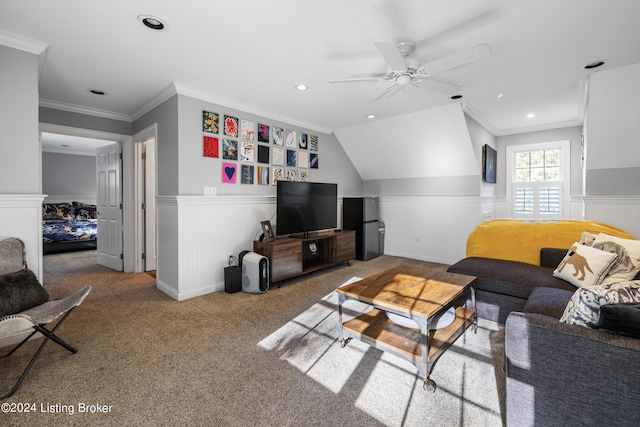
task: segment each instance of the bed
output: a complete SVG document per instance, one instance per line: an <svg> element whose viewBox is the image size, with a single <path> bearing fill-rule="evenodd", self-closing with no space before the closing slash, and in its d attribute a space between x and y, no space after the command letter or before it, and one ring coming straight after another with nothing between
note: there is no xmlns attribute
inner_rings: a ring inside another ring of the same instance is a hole
<svg viewBox="0 0 640 427"><path fill-rule="evenodd" d="M66 202L60 203L43 203L43 219L42 223L43 247L45 254L71 251L96 249L97 235L97 220L96 205L75 201L70 203Z"/></svg>

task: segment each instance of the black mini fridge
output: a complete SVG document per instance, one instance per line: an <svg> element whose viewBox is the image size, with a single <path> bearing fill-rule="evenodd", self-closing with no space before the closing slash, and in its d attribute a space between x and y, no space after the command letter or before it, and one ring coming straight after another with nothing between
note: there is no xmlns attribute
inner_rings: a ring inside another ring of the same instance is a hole
<svg viewBox="0 0 640 427"><path fill-rule="evenodd" d="M343 200L343 219L342 226L344 230L356 230L356 259L366 261L380 256L380 247L378 197L363 197L349 198L345 197Z"/></svg>

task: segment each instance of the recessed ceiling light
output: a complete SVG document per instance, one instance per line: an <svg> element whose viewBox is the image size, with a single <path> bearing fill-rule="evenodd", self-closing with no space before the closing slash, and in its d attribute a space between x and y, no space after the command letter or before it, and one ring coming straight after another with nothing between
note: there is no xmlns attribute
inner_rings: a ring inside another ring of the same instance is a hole
<svg viewBox="0 0 640 427"><path fill-rule="evenodd" d="M150 29L154 30L159 31L165 30L167 27L166 23L159 18L149 15L138 15L138 21L143 25Z"/></svg>
<svg viewBox="0 0 640 427"><path fill-rule="evenodd" d="M91 88L90 89L86 89L91 93L97 95L107 95L107 92L97 89Z"/></svg>
<svg viewBox="0 0 640 427"><path fill-rule="evenodd" d="M369 119L373 119L377 116L374 114L368 114L366 117Z"/></svg>
<svg viewBox="0 0 640 427"><path fill-rule="evenodd" d="M584 68L587 69L591 69L599 67L605 64L605 62L603 61L596 61L586 65Z"/></svg>
<svg viewBox="0 0 640 427"><path fill-rule="evenodd" d="M497 99L498 97L499 99L503 97L503 95L504 94L500 93L497 95Z"/></svg>
<svg viewBox="0 0 640 427"><path fill-rule="evenodd" d="M460 99L464 96L462 95L454 95L450 97L452 98L450 99L455 100Z"/></svg>
<svg viewBox="0 0 640 427"><path fill-rule="evenodd" d="M531 119L535 117L535 114L533 113L529 113L526 117L528 118L526 119Z"/></svg>
<svg viewBox="0 0 640 427"><path fill-rule="evenodd" d="M308 90L308 86L304 84L299 84L294 87L299 91L304 91Z"/></svg>

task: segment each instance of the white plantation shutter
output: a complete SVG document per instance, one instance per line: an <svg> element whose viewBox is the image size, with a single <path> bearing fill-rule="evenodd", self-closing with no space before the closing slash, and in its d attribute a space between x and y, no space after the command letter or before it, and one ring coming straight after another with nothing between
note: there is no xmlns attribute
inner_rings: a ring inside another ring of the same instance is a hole
<svg viewBox="0 0 640 427"><path fill-rule="evenodd" d="M557 141L553 142L511 146L506 147L507 162L507 188L508 202L511 208L513 218L540 220L551 219L560 219L569 212L568 199L570 184L569 180L570 158L569 154L570 146L570 141Z"/></svg>
<svg viewBox="0 0 640 427"><path fill-rule="evenodd" d="M513 183L514 216L517 218L528 218L547 219L560 218L562 213L562 189L561 182L542 182L538 183Z"/></svg>

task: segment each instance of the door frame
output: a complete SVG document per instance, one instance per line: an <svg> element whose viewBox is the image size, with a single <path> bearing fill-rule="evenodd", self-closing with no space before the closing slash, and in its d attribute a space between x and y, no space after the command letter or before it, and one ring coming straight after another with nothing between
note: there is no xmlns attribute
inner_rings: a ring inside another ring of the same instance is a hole
<svg viewBox="0 0 640 427"><path fill-rule="evenodd" d="M145 261L142 257L145 252L145 216L142 208L145 198L145 192L144 183L145 179L144 172L144 167L142 163L143 143L152 138L155 140L156 150L156 169L157 167L157 124L155 123L134 134L132 138L134 147L134 174L135 178L134 193L134 211L135 233L134 233L135 240L132 247L134 248L134 266L136 272L143 272L146 270ZM157 192L157 168L156 170L154 187ZM157 252L157 230L155 230L156 234L156 254Z"/></svg>
<svg viewBox="0 0 640 427"><path fill-rule="evenodd" d="M135 175L134 171L135 161L133 137L128 135L68 126L40 122L39 126L40 136L42 132L98 139L104 140L110 142L120 142L122 146L123 163L122 164L122 192L123 214L123 240L124 272L138 272L135 268L135 252L127 249L134 247L136 233L134 196L135 192ZM42 176L42 165L40 161L40 176ZM40 157L42 157L42 150L40 147Z"/></svg>

